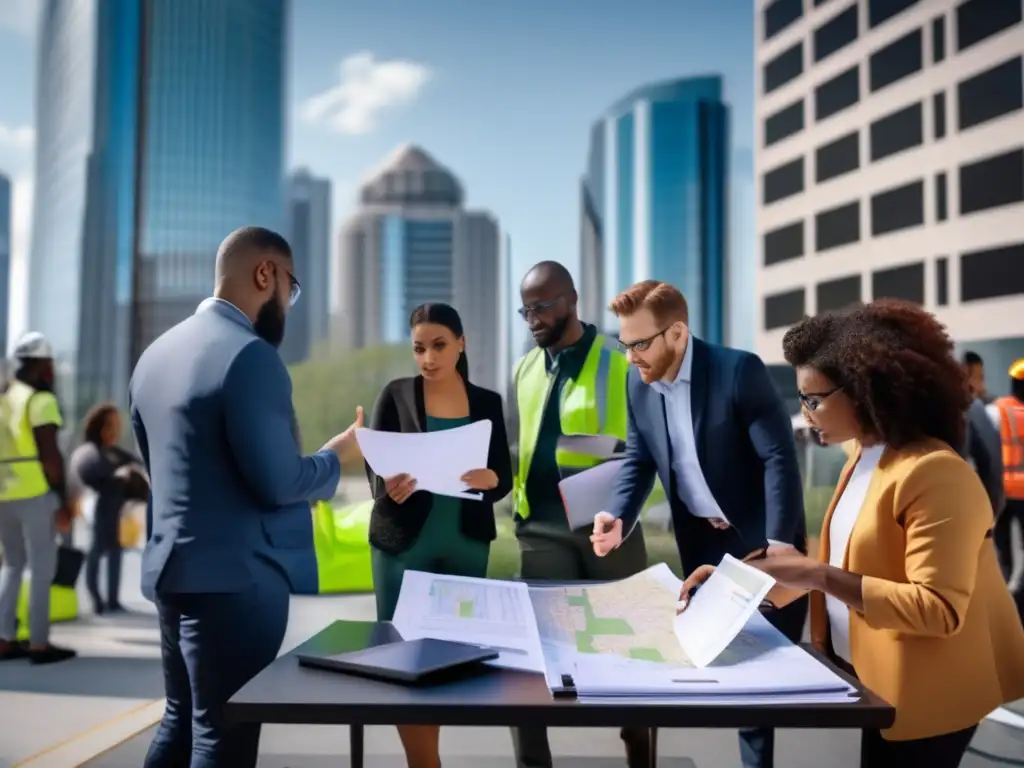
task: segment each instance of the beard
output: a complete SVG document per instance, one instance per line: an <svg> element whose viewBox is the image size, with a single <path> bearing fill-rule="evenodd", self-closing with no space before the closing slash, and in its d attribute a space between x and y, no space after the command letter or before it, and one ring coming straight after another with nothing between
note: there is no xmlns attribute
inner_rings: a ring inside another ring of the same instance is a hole
<svg viewBox="0 0 1024 768"><path fill-rule="evenodd" d="M534 340L538 347L542 348L548 348L558 343L564 335L567 329L571 317L567 315L557 320L551 325L541 326L536 332L532 332Z"/></svg>
<svg viewBox="0 0 1024 768"><path fill-rule="evenodd" d="M285 331L285 314L276 297L270 297L260 308L255 318L254 327L255 333L274 347L279 348L283 340Z"/></svg>
<svg viewBox="0 0 1024 768"><path fill-rule="evenodd" d="M649 383L662 379L673 365L675 358L675 354L672 349L666 347L655 357L641 362L637 367L644 382Z"/></svg>

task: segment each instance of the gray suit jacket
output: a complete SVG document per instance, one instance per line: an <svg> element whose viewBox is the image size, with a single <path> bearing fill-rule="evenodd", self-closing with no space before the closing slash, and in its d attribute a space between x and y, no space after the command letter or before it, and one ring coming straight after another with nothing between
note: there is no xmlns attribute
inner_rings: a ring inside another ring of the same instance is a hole
<svg viewBox="0 0 1024 768"><path fill-rule="evenodd" d="M976 398L972 402L966 414L967 426L964 444L961 449L961 455L972 463L986 489L992 504L994 514L998 515L1005 506L1004 473L1001 438L987 414L984 401Z"/></svg>
<svg viewBox="0 0 1024 768"><path fill-rule="evenodd" d="M319 587L312 535L310 501L332 498L340 478L340 462L330 450L303 457L295 438L291 383L277 350L257 335L246 317L235 307L220 300L206 300L195 314L159 337L141 356L130 383L130 407L133 429L151 481L147 543L142 562L142 592L151 600L158 593L228 593L244 591L253 583L252 568L256 557L272 563L287 577L294 593L315 593Z"/></svg>

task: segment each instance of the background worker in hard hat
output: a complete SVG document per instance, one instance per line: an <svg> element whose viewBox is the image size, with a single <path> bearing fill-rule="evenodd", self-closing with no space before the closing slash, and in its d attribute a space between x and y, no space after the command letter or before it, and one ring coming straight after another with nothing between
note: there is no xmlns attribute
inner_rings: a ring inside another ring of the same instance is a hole
<svg viewBox="0 0 1024 768"><path fill-rule="evenodd" d="M1006 500L1003 512L996 519L993 536L1000 562L1023 621L1024 619L1024 547L1014 542L1013 527L1017 525L1020 537L1024 540L1024 357L1010 366L1010 394L997 399L985 408L1000 433L1002 446L1003 476Z"/></svg>
<svg viewBox="0 0 1024 768"><path fill-rule="evenodd" d="M53 391L54 371L52 348L42 335L34 332L23 336L14 349L15 373L0 403L0 546L4 552L0 572L0 661L26 657L34 664L58 662L74 657L75 651L49 643L50 615L50 589L57 562L56 530L69 528L72 518L65 485L65 468L58 444L58 432L62 425L62 417ZM29 600L29 642L26 646L17 641L17 606L24 572L27 567L32 573Z"/></svg>

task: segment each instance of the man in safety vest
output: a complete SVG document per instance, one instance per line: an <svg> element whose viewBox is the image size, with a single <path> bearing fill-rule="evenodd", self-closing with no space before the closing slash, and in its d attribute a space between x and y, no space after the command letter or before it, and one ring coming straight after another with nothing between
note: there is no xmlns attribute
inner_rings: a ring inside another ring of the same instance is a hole
<svg viewBox="0 0 1024 768"><path fill-rule="evenodd" d="M596 557L589 539L593 526L571 531L558 485L565 476L598 465L603 457L581 453L580 441L570 448L563 436L604 436L613 439L596 442L624 444L627 428L626 395L627 360L614 347L614 341L598 333L595 327L581 322L577 313L577 296L569 270L555 261L544 261L531 268L522 281L520 314L528 324L536 346L518 362L513 376L515 408L518 414L518 467L513 488L517 537L521 553L521 577L525 579L578 580L613 580L628 577L648 567L644 538L639 531L607 558ZM513 741L518 768L551 768L552 759L545 728L513 728ZM629 766L648 766L649 738L648 730L624 728L622 732Z"/></svg>
<svg viewBox="0 0 1024 768"><path fill-rule="evenodd" d="M51 584L57 564L56 530L70 525L71 517L65 485L64 463L58 445L58 434L63 419L53 392L54 372L52 347L41 334L32 332L21 338L14 350L15 373L0 401L0 545L3 551L3 562L0 568L0 661L26 657L34 664L58 662L74 657L75 651L50 644L49 637ZM29 599L29 642L26 647L17 641L17 609L23 574L27 567L32 571Z"/></svg>
<svg viewBox="0 0 1024 768"><path fill-rule="evenodd" d="M1024 357L1010 366L1011 392L1009 396L1001 397L985 407L1000 433L1002 448L1004 486L1006 499L1002 514L997 517L994 530L994 540L1000 561L1021 615L1024 620L1024 552L1014 546L1012 529L1015 521L1022 538L1024 538Z"/></svg>

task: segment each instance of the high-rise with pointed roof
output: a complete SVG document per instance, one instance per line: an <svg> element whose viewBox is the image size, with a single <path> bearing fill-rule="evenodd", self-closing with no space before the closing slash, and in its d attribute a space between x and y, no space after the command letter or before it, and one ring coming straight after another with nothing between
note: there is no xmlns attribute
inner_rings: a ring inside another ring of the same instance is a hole
<svg viewBox="0 0 1024 768"><path fill-rule="evenodd" d="M498 389L500 347L498 341L508 321L501 317L499 296L501 251L498 221L490 212L464 210L464 190L457 177L420 147L408 144L398 147L363 183L359 192L360 209L343 224L340 235L337 294L338 304L337 342L344 347L359 348L407 342L408 320L413 308L424 302L448 302L458 309L466 329L471 379L482 386Z"/></svg>

